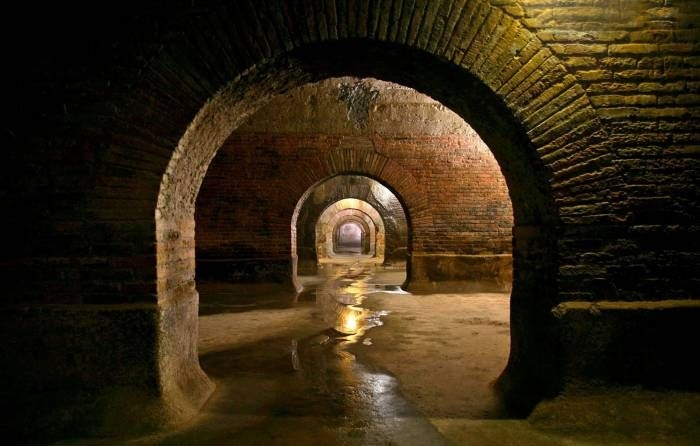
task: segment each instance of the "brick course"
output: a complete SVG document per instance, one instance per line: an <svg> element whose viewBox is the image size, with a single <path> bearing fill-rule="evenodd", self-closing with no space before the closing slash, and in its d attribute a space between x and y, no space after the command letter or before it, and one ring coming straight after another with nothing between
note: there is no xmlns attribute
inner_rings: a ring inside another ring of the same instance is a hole
<svg viewBox="0 0 700 446"><path fill-rule="evenodd" d="M211 159L234 129L270 98L307 82L338 75L374 76L404 84L425 92L466 119L492 149L510 189L514 216L512 353L508 376L524 402L553 392L564 377L557 342L585 342L589 327L578 330L552 324L552 308L565 301L613 299L627 302L698 299L700 287L697 184L700 107L699 34L700 3L690 0L667 2L636 0L613 2L535 0L405 1L359 2L361 7L352 9L349 2L213 1L204 3L180 2L163 9L146 4L133 11L109 4L111 14L93 12L95 20L84 20L84 11L68 4L46 10L44 17L27 8L2 29L4 43L26 35L23 45L5 49L14 66L7 73L3 134L6 150L0 178L8 242L0 258L8 305L62 304L90 321L93 302L148 305L145 332L159 333L152 352L170 351L167 346L194 345L191 321L197 310L194 282L194 203ZM135 385L128 365L114 371L116 385L133 386L171 402L197 364L193 351L160 360L147 384ZM406 201L414 227L431 227L430 201L418 193L419 177L400 179L399 160L371 154ZM618 361L645 371L641 358L664 358L656 380L681 363L629 342ZM51 318L36 317L16 339L24 341L3 346L3 358L22 357L32 343L31 327L41 324L50 333ZM3 380L11 388L43 389L11 360ZM77 322L55 328L73 341L97 349ZM312 164L320 179L333 170L325 161L345 162L342 156ZM57 345L57 364L73 360L65 345ZM74 389L57 367L56 388ZM132 334L133 323L115 324L114 333ZM62 423L80 418L65 408L58 416ZM105 365L96 360L81 365L84 370L103 370ZM97 394L107 386L96 378L88 384ZM302 193L306 180L285 185ZM687 338L663 338L666 344L687 342ZM630 310L630 329L640 326ZM654 333L667 336L662 323ZM693 377L699 371L683 367Z"/></svg>
<svg viewBox="0 0 700 446"><path fill-rule="evenodd" d="M213 162L198 199L197 216L197 253L200 258L288 259L291 253L290 224L295 207L303 191L325 177L314 177L306 170L327 152L337 150L341 136L321 134L311 135L243 134L233 133ZM411 245L414 253L487 254L505 254L510 253L512 214L506 187L495 160L468 136L445 136L381 138L375 136L376 150L396 158L398 168L415 178L418 186L424 190L429 204L425 212L430 223L413 226ZM355 153L349 149L343 155L354 158ZM340 169L329 174L347 173Z"/></svg>

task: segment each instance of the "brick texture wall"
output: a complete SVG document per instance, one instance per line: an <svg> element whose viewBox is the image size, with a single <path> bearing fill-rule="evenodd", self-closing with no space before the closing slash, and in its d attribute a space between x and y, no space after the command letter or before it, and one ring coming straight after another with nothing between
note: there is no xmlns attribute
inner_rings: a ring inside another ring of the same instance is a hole
<svg viewBox="0 0 700 446"><path fill-rule="evenodd" d="M323 152L339 147L339 137L320 134L310 136L288 135L233 135L214 160L198 198L196 235L198 259L247 259L265 262L288 261L291 251L291 222L293 213L304 187L312 187L314 182L299 183L299 173L315 162ZM468 254L509 254L511 245L512 213L504 181L494 160L470 146L470 141L465 137L446 136L379 141L379 146L400 153L402 167L415 176L420 185L424 187L431 203L429 211L433 218L433 225L413 234L413 253ZM258 277L248 276L249 280L265 280L264 274Z"/></svg>
<svg viewBox="0 0 700 446"><path fill-rule="evenodd" d="M55 21L42 20L45 32L27 42L28 50L7 49L18 62L7 88L6 144L11 154L3 165L3 200L15 218L3 223L13 236L3 254L8 277L21 278L6 300L65 303L151 301L156 291L152 234L155 226L152 213L165 167L197 110L224 84L257 61L313 41L360 36L412 46L464 67L499 97L530 139L546 168L538 174L552 190L556 212L564 226L558 240L558 280L561 299L653 299L661 295L687 297L699 289L696 252L698 203L696 190L699 142L698 3L693 1L662 2L635 0L617 2L503 0L406 4L385 1L372 8L307 8L316 19L297 21L290 8L266 2L258 8L230 7L214 2L199 11L184 4L162 11L150 6L139 16L112 4L114 21L97 20L82 32L100 36L90 40L79 33L78 11L52 10L66 21L61 33ZM481 117L462 106L461 94L441 94L440 80L431 85L414 72L396 74L394 78L425 89L480 125ZM497 144L491 144L509 178L522 175ZM252 23L271 23L267 31L251 29ZM525 202L531 191L526 190L516 202ZM269 42L254 36L270 32ZM20 30L7 26L8 37ZM13 25L23 25L21 13ZM643 273L643 280L629 280ZM179 280L191 280L187 272ZM222 30L236 28L234 35Z"/></svg>
<svg viewBox="0 0 700 446"><path fill-rule="evenodd" d="M12 394L36 395L24 409L3 411L29 415L14 426L54 426L48 436L86 424L78 402L119 389L148 396L138 408L177 408L183 398L198 407L207 391L189 391L196 375L195 202L210 161L235 128L271 98L311 81L342 75L383 78L423 91L467 120L491 148L509 185L514 219L511 361L504 375L523 407L556 390L567 376L608 378L631 383L696 386L699 371L684 345L695 336L698 317L691 309L700 297L699 201L697 191L700 120L700 3L694 0L553 1L549 0L333 1L210 1L131 5L127 2L101 2L98 7L16 5L2 29L3 52L11 65L3 84L3 161L0 165L0 194L6 243L0 257L4 293L0 327L8 327L2 347L3 381ZM375 153L373 139L348 132L339 152L355 147L376 166L366 173L386 179L404 200L416 235L414 250L440 249L417 233L449 222L435 211L420 181L389 152ZM357 166L338 152L316 161L285 187L303 193L307 186L334 173L332 160L345 167ZM25 373L37 347L52 351L52 405L40 375ZM112 404L91 409L92 426L105 426ZM97 314L111 319L110 338L125 341L101 342ZM174 419L161 413L134 415L141 420ZM129 342L136 332L151 340L142 345ZM376 146L402 143L382 136Z"/></svg>
<svg viewBox="0 0 700 446"><path fill-rule="evenodd" d="M696 268L698 221L697 179L700 132L699 31L700 3L691 1L666 2L644 1L609 2L568 2L553 10L549 2L529 0L522 2L523 22L562 62L585 92L607 131L607 149L599 152L585 176L593 180L603 168L615 172L615 180L609 184L607 193L595 193L592 181L579 181L577 186L563 188L558 199L564 221L572 224L561 244L562 262L560 267L562 295L572 299L612 298L635 299L644 296L689 296L688 290L700 290ZM582 227L607 215L606 224L592 233ZM572 113L577 113L583 102L570 96L564 106Z"/></svg>

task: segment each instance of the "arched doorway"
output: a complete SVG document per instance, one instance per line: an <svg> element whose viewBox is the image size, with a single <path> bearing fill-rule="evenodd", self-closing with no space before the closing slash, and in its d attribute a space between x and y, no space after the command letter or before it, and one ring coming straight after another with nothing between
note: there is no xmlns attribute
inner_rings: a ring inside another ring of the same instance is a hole
<svg viewBox="0 0 700 446"><path fill-rule="evenodd" d="M401 207L391 215L383 215L374 207L366 201L352 198L345 198L334 203L324 209L319 216L316 225L316 258L317 263L336 254L367 254L380 264L384 262L386 246L386 240L390 239L390 246L398 243L403 246L407 245L405 225L406 219ZM399 220L399 224L390 225L387 229L384 222L391 218ZM386 208L381 208L386 212Z"/></svg>
<svg viewBox="0 0 700 446"><path fill-rule="evenodd" d="M363 251L363 242L367 237L367 230L360 222L349 220L351 221L345 221L338 225L333 232L335 234L333 246L334 253L339 254L364 254L369 251Z"/></svg>
<svg viewBox="0 0 700 446"><path fill-rule="evenodd" d="M515 404L527 409L542 395L550 393L559 386L555 339L552 335L553 326L549 321L549 310L556 299L556 234L557 216L548 182L549 175L533 146L531 139L509 109L509 103L468 71L425 52L391 44L362 41L343 41L306 46L289 53L282 64L262 65L226 87L202 110L180 142L177 153L166 174L160 196L156 220L159 245L159 300L166 303L173 294L187 294L194 290L186 264L166 253L189 252L188 241L194 237L190 230L185 237L176 237L191 219L196 193L179 194L175 191L196 191L208 164L220 142L243 117L269 97L293 85L328 76L344 74L371 76L401 83L427 93L439 100L470 122L492 149L501 166L510 190L515 220L513 253L514 274L512 300L512 349L510 362L501 382ZM214 132L206 123L214 116L229 116ZM189 336L183 325L173 325L168 328ZM191 165L203 166L196 172L180 170ZM454 96L453 91L471 91L468 96ZM431 67L431 70L415 70L415 66ZM418 208L413 218L419 221L421 212ZM195 365L196 358L190 355Z"/></svg>
<svg viewBox="0 0 700 446"><path fill-rule="evenodd" d="M370 230L361 220L357 220L349 217L348 219L337 225L333 232L335 236L333 242L333 252L337 254L345 253L352 254L365 254L369 253L369 246L365 246L365 242L369 240L369 234Z"/></svg>
<svg viewBox="0 0 700 446"><path fill-rule="evenodd" d="M320 181L306 190L299 200L292 219L292 258L297 266L293 268L295 275L312 275L316 273L319 260L328 257L333 251L334 231L339 223L345 218L353 216L364 223L367 249L376 263L383 264L405 264L408 250L411 243L410 216L403 197L400 198L380 181L365 175L353 174L340 174ZM409 202L416 199L411 195Z"/></svg>

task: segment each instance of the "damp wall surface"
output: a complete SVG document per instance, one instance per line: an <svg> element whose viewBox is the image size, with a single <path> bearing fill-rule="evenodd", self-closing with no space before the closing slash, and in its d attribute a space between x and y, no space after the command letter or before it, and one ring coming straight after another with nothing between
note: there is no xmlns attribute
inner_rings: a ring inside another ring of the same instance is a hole
<svg viewBox="0 0 700 446"><path fill-rule="evenodd" d="M161 417L140 417L157 427L187 419L208 394L196 378L195 200L211 158L233 131L270 98L311 81L342 75L378 77L416 88L451 108L477 130L494 154L509 186L514 217L511 357L504 381L525 407L557 389L565 379L599 379L627 384L697 389L698 362L680 346L697 337L700 264L697 181L700 138L700 3L693 0L615 2L519 0L336 2L208 1L191 3L105 2L95 5L17 5L1 30L4 55L12 64L2 85L4 158L0 166L0 186L5 244L0 256L4 292L0 326L9 342L1 344L4 413L18 414L6 432L48 437L79 431L100 431L115 404L94 405L86 421L84 402L141 394L149 404L130 404L132 410L148 409ZM413 228L433 225L417 179L404 175L396 163L357 141L363 155L374 160L407 203ZM39 356L51 351L51 377L27 371ZM324 160L355 168L346 157L334 153ZM333 173L324 161L314 165L322 178ZM109 331L91 322L107 316Z"/></svg>
<svg viewBox="0 0 700 446"><path fill-rule="evenodd" d="M509 286L513 217L508 191L498 164L488 148L474 131L459 117L439 103L408 88L371 79L338 78L299 88L276 99L259 111L229 137L209 168L197 201L197 250L198 272L208 275L214 266L231 272L227 279L254 280L279 279L289 274L288 264L291 251L290 225L295 207L307 189L313 188L297 234L305 262L304 248L313 248L315 218L334 201L344 198L363 198L375 205L388 222L388 256L405 259L409 245L414 286L443 281L470 281L501 289ZM392 183L410 178L426 203L427 223L407 227L405 222L394 229L397 219L411 220L410 214L403 218L400 200L416 200L412 197L399 197L399 203L387 200L360 179L344 184L341 176L327 184L315 184L331 175L354 173L343 168L349 164L356 173L369 172L389 190L397 191L398 185ZM393 177L374 173L367 152L391 159L398 174ZM348 99L343 96L344 89L355 90L355 97ZM335 163L328 165L330 157L336 157Z"/></svg>

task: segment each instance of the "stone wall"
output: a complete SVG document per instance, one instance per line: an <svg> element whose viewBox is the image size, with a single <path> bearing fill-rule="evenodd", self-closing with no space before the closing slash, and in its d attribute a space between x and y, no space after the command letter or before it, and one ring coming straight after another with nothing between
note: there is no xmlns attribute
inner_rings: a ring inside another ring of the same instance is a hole
<svg viewBox="0 0 700 446"><path fill-rule="evenodd" d="M339 152L359 169L369 170L360 154L366 150L391 158L404 173L412 177L427 199L426 224L412 226L406 240L394 242L395 234L388 238L389 252L410 246L413 275L410 279L412 289L425 289L435 282L468 281L498 290L508 289L511 266L509 262L513 220L508 191L496 160L478 135L461 119L436 101L405 87L369 79L337 78L302 87L272 101L254 115L228 139L209 168L197 201L197 248L198 270L209 278L214 263L221 272L228 259L227 271L238 271L239 277L229 273L228 279L255 280L280 279L291 270L284 266L291 254L289 223L303 189L314 187L314 181L323 180L314 169L316 163L333 152ZM359 113L341 97L344 88L365 91L371 98L362 113L365 121L358 123ZM389 202L379 205L387 217L404 210ZM322 207L328 200L320 190L310 197ZM304 244L315 246L305 235L314 235L311 227L301 234ZM377 179L394 191L397 187L379 173ZM438 257L443 267L439 270L425 267ZM251 269L230 266L242 261L256 265ZM349 173L333 166L331 174Z"/></svg>
<svg viewBox="0 0 700 446"><path fill-rule="evenodd" d="M353 224L360 231L358 243L359 254L369 255L377 264L385 264L385 237L386 232L383 218L376 209L364 201L355 199L343 199L324 209L316 224L316 248L317 262L334 257L343 247L343 225Z"/></svg>
<svg viewBox="0 0 700 446"><path fill-rule="evenodd" d="M590 179L558 198L570 235L562 240L561 293L571 299L624 299L671 297L690 297L687 291L700 289L693 260L698 245L687 242L697 237L697 182L700 105L700 67L698 23L700 5L694 1L662 2L632 1L613 3L570 2L554 10L549 2L523 1L524 22L575 77L586 93L607 131L607 150L600 152L587 175ZM616 173L616 179L607 192L594 193L591 183L602 165ZM603 219L608 223L593 234L582 229L590 222ZM569 101L567 108L574 114L580 101ZM581 246L589 255L574 253Z"/></svg>
<svg viewBox="0 0 700 446"><path fill-rule="evenodd" d="M700 298L697 183L700 126L699 3L693 0L596 2L587 0L331 1L210 1L167 5L104 2L90 10L83 5L19 5L1 30L4 54L11 68L5 71L2 134L5 149L0 171L3 234L8 235L0 257L4 293L1 326L16 330L1 347L6 383L22 383L3 390L3 401L18 401L18 394L43 403L41 412L14 408L16 413L49 413L63 402L65 413L51 435L74 426L85 410L67 407L82 387L86 398L145 393L160 401L171 422L178 418L172 401L186 400L195 408L208 392L186 385L197 374L194 240L195 200L212 157L236 128L269 99L308 82L344 75L379 78L410 86L444 104L470 123L494 153L510 190L514 218L511 358L500 384L525 411L541 397L555 393L569 377L697 388L698 369L678 347L688 342L698 321L692 304ZM103 350L82 372L95 378L84 386L58 386L53 401L42 399L43 376L26 372L25 356L41 339L32 327L42 325L54 342L65 336L74 342L52 351L54 382L65 383L72 377L75 352ZM362 152L380 164L369 173L386 179L405 200L413 227L431 227L432 218L416 177L403 175L396 159ZM62 310L88 323L110 303L114 345L102 343L82 321L65 324L47 317L43 309ZM151 346L127 353L133 360L108 363L114 381L99 382L106 363L134 333L156 333ZM29 415L13 424L7 435L51 436L31 427L45 424ZM162 355L142 377L133 380L132 368L148 350ZM322 179L333 173L325 161L351 162L335 154L313 165ZM653 376L618 373L620 364L639 371L654 363ZM602 302L614 310L614 318L596 310ZM137 308L143 317L119 317ZM624 327L624 345L620 345L617 328ZM107 417L96 407L94 420ZM563 303L571 311L552 311ZM96 421L83 428L99 431ZM22 313L23 325L12 322Z"/></svg>

